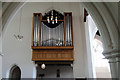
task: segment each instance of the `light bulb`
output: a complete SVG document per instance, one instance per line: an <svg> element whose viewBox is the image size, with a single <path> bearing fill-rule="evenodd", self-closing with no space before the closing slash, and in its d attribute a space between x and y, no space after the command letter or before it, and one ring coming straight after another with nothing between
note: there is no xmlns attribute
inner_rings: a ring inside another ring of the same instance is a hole
<svg viewBox="0 0 120 80"><path fill-rule="evenodd" d="M50 23L49 16L47 18L48 23Z"/></svg>
<svg viewBox="0 0 120 80"><path fill-rule="evenodd" d="M51 20L53 20L53 16L51 16Z"/></svg>
<svg viewBox="0 0 120 80"><path fill-rule="evenodd" d="M45 64L42 64L41 67L43 69L45 69L46 65L45 67Z"/></svg>
<svg viewBox="0 0 120 80"><path fill-rule="evenodd" d="M54 20L53 19L52 24L54 24Z"/></svg>
<svg viewBox="0 0 120 80"><path fill-rule="evenodd" d="M57 15L55 19L56 23L58 23L57 19Z"/></svg>

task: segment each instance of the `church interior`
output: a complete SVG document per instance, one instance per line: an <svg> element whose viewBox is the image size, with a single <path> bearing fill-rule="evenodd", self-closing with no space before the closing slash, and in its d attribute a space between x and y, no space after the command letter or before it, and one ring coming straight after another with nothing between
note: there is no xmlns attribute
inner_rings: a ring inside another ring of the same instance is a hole
<svg viewBox="0 0 120 80"><path fill-rule="evenodd" d="M120 41L119 12L119 8L120 2L78 2L75 0L77 2L61 2L63 1L57 2L55 1L51 2L47 1L39 2L4 2L0 2L0 9L1 13L0 18L0 48L0 79L9 78L14 78L18 80L22 78L45 78L49 79L56 78L60 79L64 78L69 80L73 79L77 80L81 79L94 78L116 78L120 79Z"/></svg>

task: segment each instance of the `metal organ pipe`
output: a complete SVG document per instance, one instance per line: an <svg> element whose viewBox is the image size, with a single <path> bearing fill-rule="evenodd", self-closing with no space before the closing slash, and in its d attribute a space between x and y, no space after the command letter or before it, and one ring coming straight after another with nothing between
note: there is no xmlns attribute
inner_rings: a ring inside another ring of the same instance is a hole
<svg viewBox="0 0 120 80"><path fill-rule="evenodd" d="M71 16L69 14L69 47L71 44L70 45L71 37L71 22L70 24L71 19L70 18Z"/></svg>
<svg viewBox="0 0 120 80"><path fill-rule="evenodd" d="M55 28L53 28L53 42L52 43L54 47L55 45L55 34L56 36L55 32Z"/></svg>
<svg viewBox="0 0 120 80"><path fill-rule="evenodd" d="M41 21L41 47L43 44L42 45L43 38L43 26Z"/></svg>
<svg viewBox="0 0 120 80"><path fill-rule="evenodd" d="M68 18L67 21L68 26L67 27L67 40L68 38L67 42L68 47L69 46L68 42L69 44L69 13L67 17Z"/></svg>
<svg viewBox="0 0 120 80"><path fill-rule="evenodd" d="M43 21L41 26L42 28L42 46L46 45L45 44L45 35L46 37L45 33L46 29L45 31L45 27L43 23Z"/></svg>
<svg viewBox="0 0 120 80"><path fill-rule="evenodd" d="M62 22L63 27L62 25L62 46L64 46L64 24Z"/></svg>
<svg viewBox="0 0 120 80"><path fill-rule="evenodd" d="M38 46L39 44L39 31L40 23L39 25L40 17L37 13L34 17L34 46Z"/></svg>
<svg viewBox="0 0 120 80"><path fill-rule="evenodd" d="M58 32L59 42L60 40L60 24L58 27Z"/></svg>
<svg viewBox="0 0 120 80"><path fill-rule="evenodd" d="M68 42L67 35L67 25L68 27L67 22L67 16L65 16L65 22L66 34L66 46L67 44L67 40Z"/></svg>
<svg viewBox="0 0 120 80"><path fill-rule="evenodd" d="M38 24L37 22L38 20L38 15L36 15L36 47L37 45L37 38L38 38L37 34L38 30L37 31L38 26L37 28Z"/></svg>
<svg viewBox="0 0 120 80"><path fill-rule="evenodd" d="M37 47L37 14L36 16L36 24L35 22L36 26L35 24L36 28L36 34L35 32L36 36L35 43Z"/></svg>
<svg viewBox="0 0 120 80"><path fill-rule="evenodd" d="M60 31L61 35L60 33L61 37L61 46L63 46L64 36L64 31L63 22L62 22L60 27Z"/></svg>
<svg viewBox="0 0 120 80"><path fill-rule="evenodd" d="M57 35L58 37L57 32L57 26L55 29L55 35L56 33L55 38L55 46L58 46L56 45L57 43Z"/></svg>
<svg viewBox="0 0 120 80"><path fill-rule="evenodd" d="M39 34L40 22L40 17L39 14L37 18L38 18L37 22L38 20L37 25L38 23L37 28L38 28L37 31L37 42L39 46Z"/></svg>
<svg viewBox="0 0 120 80"><path fill-rule="evenodd" d="M56 27L56 41L55 45L58 46L57 44L58 42L58 27Z"/></svg>
<svg viewBox="0 0 120 80"><path fill-rule="evenodd" d="M45 35L46 31L44 23L43 25L43 44L45 47L45 39L46 33Z"/></svg>
<svg viewBox="0 0 120 80"><path fill-rule="evenodd" d="M53 46L53 33L54 29L51 29L51 46Z"/></svg>
<svg viewBox="0 0 120 80"><path fill-rule="evenodd" d="M44 24L44 46L46 46L46 40L45 42L47 35L46 34L47 30L46 26Z"/></svg>
<svg viewBox="0 0 120 80"><path fill-rule="evenodd" d="M71 25L70 20L70 13L69 15L68 18L69 16L68 23L69 21L68 32L69 30L68 34L69 34L68 46L70 46L70 23Z"/></svg>
<svg viewBox="0 0 120 80"><path fill-rule="evenodd" d="M37 46L38 45L37 40L38 42L38 29L37 31L38 27L38 21L37 23L38 19L38 15L33 16L35 17L35 21L34 28L34 46Z"/></svg>
<svg viewBox="0 0 120 80"><path fill-rule="evenodd" d="M41 30L42 34L40 35L42 35L41 39L42 45L40 46L43 46L43 42L44 38L43 33L44 31L43 26L43 22L41 22L41 28L42 32Z"/></svg>
<svg viewBox="0 0 120 80"><path fill-rule="evenodd" d="M71 16L69 16L70 18L69 20L70 24L70 46L72 46L72 27L71 22Z"/></svg>
<svg viewBox="0 0 120 80"><path fill-rule="evenodd" d="M35 41L36 37L36 33L35 35L36 31L36 26L35 25L37 24L34 23L34 37L33 42L34 46L36 46L35 42L36 40ZM34 22L37 22L36 21L36 16L34 14Z"/></svg>
<svg viewBox="0 0 120 80"><path fill-rule="evenodd" d="M59 27L59 46L61 46L62 37L61 33L62 34L61 32L62 28L62 24L61 26L62 22Z"/></svg>
<svg viewBox="0 0 120 80"><path fill-rule="evenodd" d="M46 46L47 43L47 38L49 38L49 35L48 37L49 34L47 36L48 30L46 26L45 24L44 31L45 29L44 35L45 33L44 40L45 38L44 42L46 47L47 45Z"/></svg>
<svg viewBox="0 0 120 80"><path fill-rule="evenodd" d="M67 16L65 18L66 30L66 46L68 46L68 25L69 27L68 17L69 15L67 13Z"/></svg>
<svg viewBox="0 0 120 80"><path fill-rule="evenodd" d="M49 32L48 34L49 36L48 40L49 42L49 47L50 45L50 28L48 28Z"/></svg>
<svg viewBox="0 0 120 80"><path fill-rule="evenodd" d="M72 45L71 41L72 43L72 34L71 30L72 32L71 27L71 15L69 14L68 13L65 17L66 30L66 46L71 46Z"/></svg>

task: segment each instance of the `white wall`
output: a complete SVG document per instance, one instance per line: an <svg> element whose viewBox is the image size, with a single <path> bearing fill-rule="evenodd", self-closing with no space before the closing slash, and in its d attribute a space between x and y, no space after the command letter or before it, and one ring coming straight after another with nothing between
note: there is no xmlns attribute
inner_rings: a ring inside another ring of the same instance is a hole
<svg viewBox="0 0 120 80"><path fill-rule="evenodd" d="M76 77L80 78L78 77L82 78L87 77L85 73L85 60L86 60L85 56L86 52L85 51L85 46L84 48L85 44L85 37L84 32L85 34L84 27L85 29L84 25L83 14L83 9L81 5L72 7L73 11L74 12L72 13L76 15L73 15L73 27L74 37L74 57L75 59L73 65L73 69L74 77Z"/></svg>
<svg viewBox="0 0 120 80"><path fill-rule="evenodd" d="M63 12L72 11L73 15L73 20L74 44L74 56L75 60L73 64L73 71L68 71L68 73L67 75L73 73L73 76L76 77L86 77L85 70L85 59L86 61L84 54L85 56L85 42L83 17L83 8L78 4L80 3L27 3L22 9L22 14L21 35L25 36L24 37L22 41L19 41L15 39L14 34L18 34L19 21L20 11L18 13L13 19L8 26L7 30L5 34L5 36L3 40L3 44L2 46L4 55L3 60L3 65L2 74L3 78L7 78L8 77L10 68L15 64L16 64L20 67L22 74L22 78L31 78L35 76L34 72L35 70L35 66L33 62L31 61L32 57L31 41L32 33L32 19L33 13L38 13L36 12L42 13L46 12L48 10L53 7L55 9L61 12ZM66 75L65 75L62 77L66 77ZM69 73L70 72L72 73Z"/></svg>

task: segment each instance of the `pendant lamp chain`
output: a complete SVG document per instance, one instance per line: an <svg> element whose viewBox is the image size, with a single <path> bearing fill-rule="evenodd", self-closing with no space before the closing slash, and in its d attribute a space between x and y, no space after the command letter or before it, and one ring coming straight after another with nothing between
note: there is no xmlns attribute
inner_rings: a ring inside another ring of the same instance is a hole
<svg viewBox="0 0 120 80"><path fill-rule="evenodd" d="M17 40L21 40L23 37L24 36L20 35L21 24L22 18L21 20L22 16L22 10L21 8L20 14L20 18L19 29L18 27L19 31L18 29L18 35L13 34L15 35L14 36Z"/></svg>
<svg viewBox="0 0 120 80"><path fill-rule="evenodd" d="M19 29L19 33L20 35L21 23L22 19L21 21L22 15L22 10L21 8L20 14L20 18Z"/></svg>

